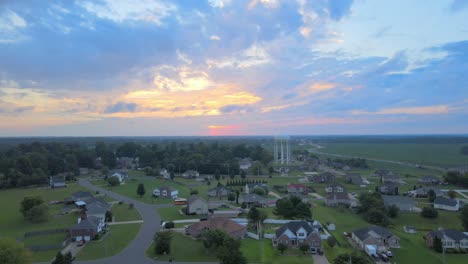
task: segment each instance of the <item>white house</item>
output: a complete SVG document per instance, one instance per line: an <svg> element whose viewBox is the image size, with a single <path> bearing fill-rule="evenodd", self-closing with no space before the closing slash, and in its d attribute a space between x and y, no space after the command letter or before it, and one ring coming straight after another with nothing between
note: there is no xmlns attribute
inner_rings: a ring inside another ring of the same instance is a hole
<svg viewBox="0 0 468 264"><path fill-rule="evenodd" d="M128 176L120 172L116 172L112 174L111 177L116 177L119 181L120 183L124 182L127 177Z"/></svg>
<svg viewBox="0 0 468 264"><path fill-rule="evenodd" d="M160 175L165 179L169 179L170 177L170 176L169 172L165 169L161 169L160 171Z"/></svg>
<svg viewBox="0 0 468 264"><path fill-rule="evenodd" d="M460 208L460 203L459 201L455 199L451 199L443 196L440 196L436 197L433 203L434 204L434 208L443 210L452 211L458 211Z"/></svg>

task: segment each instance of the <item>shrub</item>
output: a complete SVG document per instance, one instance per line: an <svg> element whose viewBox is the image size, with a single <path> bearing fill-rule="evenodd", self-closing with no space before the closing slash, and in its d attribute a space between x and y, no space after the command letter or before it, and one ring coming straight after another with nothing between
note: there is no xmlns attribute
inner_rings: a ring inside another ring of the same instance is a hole
<svg viewBox="0 0 468 264"><path fill-rule="evenodd" d="M121 205L125 202L122 201L119 201L118 204Z"/></svg>
<svg viewBox="0 0 468 264"><path fill-rule="evenodd" d="M248 208L247 207L247 204L244 202L241 203L241 208L244 209Z"/></svg>
<svg viewBox="0 0 468 264"><path fill-rule="evenodd" d="M134 204L132 203L130 203L129 206L130 209L133 209L134 208Z"/></svg>
<svg viewBox="0 0 468 264"><path fill-rule="evenodd" d="M190 195L197 195L199 193L198 190L192 190L190 193Z"/></svg>
<svg viewBox="0 0 468 264"><path fill-rule="evenodd" d="M175 223L171 221L172 222L166 222L164 228L169 229L171 229L175 227Z"/></svg>
<svg viewBox="0 0 468 264"><path fill-rule="evenodd" d="M337 241L336 240L333 236L331 236L327 238L327 244L332 248L336 245Z"/></svg>
<svg viewBox="0 0 468 264"><path fill-rule="evenodd" d="M429 207L424 207L421 212L420 214L422 217L429 218L437 218L438 216L438 211L436 209Z"/></svg>

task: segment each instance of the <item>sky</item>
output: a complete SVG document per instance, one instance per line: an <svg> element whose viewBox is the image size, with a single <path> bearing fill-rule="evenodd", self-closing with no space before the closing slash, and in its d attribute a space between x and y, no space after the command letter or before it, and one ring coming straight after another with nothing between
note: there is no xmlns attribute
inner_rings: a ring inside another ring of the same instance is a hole
<svg viewBox="0 0 468 264"><path fill-rule="evenodd" d="M0 0L0 136L96 136L275 135L452 134L468 134L468 0L385 0L208 0L184 1L140 0L26 1Z"/></svg>

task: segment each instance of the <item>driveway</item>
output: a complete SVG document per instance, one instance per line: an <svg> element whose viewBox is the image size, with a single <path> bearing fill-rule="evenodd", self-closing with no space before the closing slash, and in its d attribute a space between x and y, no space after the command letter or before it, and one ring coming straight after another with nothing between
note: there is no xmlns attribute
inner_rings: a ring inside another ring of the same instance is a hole
<svg viewBox="0 0 468 264"><path fill-rule="evenodd" d="M321 255L323 256L316 254L314 254L313 257L314 262L312 263L317 264L329 264L329 263L326 257L324 256L326 255Z"/></svg>

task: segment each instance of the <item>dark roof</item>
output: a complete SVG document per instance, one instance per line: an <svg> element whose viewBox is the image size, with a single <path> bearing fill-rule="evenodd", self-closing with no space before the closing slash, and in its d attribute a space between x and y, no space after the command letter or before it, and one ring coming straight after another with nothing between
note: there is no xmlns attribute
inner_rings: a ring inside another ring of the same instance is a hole
<svg viewBox="0 0 468 264"><path fill-rule="evenodd" d="M394 204L415 204L416 202L412 199L408 197L404 196L396 196L382 195L382 198L384 202L385 206L391 205Z"/></svg>
<svg viewBox="0 0 468 264"><path fill-rule="evenodd" d="M90 203L88 200L86 203L86 210L88 215L99 214L105 214L110 208L110 206L106 203L99 200L95 198L97 200L94 200Z"/></svg>
<svg viewBox="0 0 468 264"><path fill-rule="evenodd" d="M242 196L243 201L247 203L265 203L266 201L266 199L261 196L260 196L256 194L247 194Z"/></svg>
<svg viewBox="0 0 468 264"><path fill-rule="evenodd" d="M263 188L264 189L268 189L268 185L264 183L247 183L246 185L250 188L248 189L253 189L257 187Z"/></svg>
<svg viewBox="0 0 468 264"><path fill-rule="evenodd" d="M431 175L425 175L427 176L422 176L420 179L420 181L440 181L440 179L435 176Z"/></svg>
<svg viewBox="0 0 468 264"><path fill-rule="evenodd" d="M341 200L350 200L350 199L347 192L335 192L328 194L326 197L326 199L331 200L336 200L334 199Z"/></svg>
<svg viewBox="0 0 468 264"><path fill-rule="evenodd" d="M428 234L433 237L436 237L441 239L445 236L444 235L458 242L463 239L468 239L468 235L467 235L462 232L456 230L448 229L442 229L444 230L432 231L428 233Z"/></svg>
<svg viewBox="0 0 468 264"><path fill-rule="evenodd" d="M306 221L291 221L288 223L283 225L283 226L279 228L275 231L276 235L277 238L281 236L285 231L289 229L292 233L296 234L296 233L300 228L304 228L308 234L312 233L313 231L313 229L310 223Z"/></svg>
<svg viewBox="0 0 468 264"><path fill-rule="evenodd" d="M400 179L400 176L396 174L385 174L381 176L385 179Z"/></svg>
<svg viewBox="0 0 468 264"><path fill-rule="evenodd" d="M176 189L172 187L168 186L162 186L160 187L155 189L162 191L165 190L170 192L175 191L176 191Z"/></svg>
<svg viewBox="0 0 468 264"><path fill-rule="evenodd" d="M74 199L82 199L92 197L94 196L89 192L79 191L74 193L70 196Z"/></svg>
<svg viewBox="0 0 468 264"><path fill-rule="evenodd" d="M457 200L448 198L443 196L437 196L434 201L434 204L439 204L449 206L456 206L457 204Z"/></svg>
<svg viewBox="0 0 468 264"><path fill-rule="evenodd" d="M207 202L202 198L196 195L192 195L188 198L187 203L190 204L195 201L198 200L200 200L205 203Z"/></svg>
<svg viewBox="0 0 468 264"><path fill-rule="evenodd" d="M51 176L51 180L55 183L64 183L65 181L65 176L63 175L58 175L54 176Z"/></svg>
<svg viewBox="0 0 468 264"><path fill-rule="evenodd" d="M222 230L226 232L231 235L232 235L237 232L241 231L246 230L246 227L241 225L234 221L226 218L208 218L207 220L198 222L193 224L188 227L190 233L197 235L198 234L204 230L208 229L209 230L213 230L217 229Z"/></svg>
<svg viewBox="0 0 468 264"><path fill-rule="evenodd" d="M90 216L85 219L81 221L78 224L71 228L72 230L91 229L97 229L99 224L100 220L98 217Z"/></svg>
<svg viewBox="0 0 468 264"><path fill-rule="evenodd" d="M385 228L377 226L369 226L371 227L361 228L363 229L354 230L353 233L362 241L372 236L372 231L381 237L386 238L393 236L393 235L390 231Z"/></svg>

